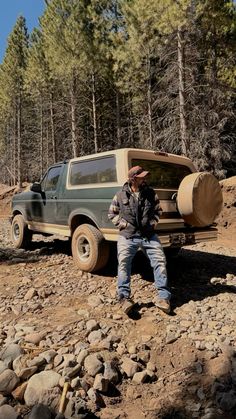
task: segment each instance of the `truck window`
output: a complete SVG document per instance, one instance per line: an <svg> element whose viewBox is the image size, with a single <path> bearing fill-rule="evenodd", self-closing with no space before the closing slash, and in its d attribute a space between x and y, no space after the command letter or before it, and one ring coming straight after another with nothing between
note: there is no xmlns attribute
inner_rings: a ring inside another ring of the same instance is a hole
<svg viewBox="0 0 236 419"><path fill-rule="evenodd" d="M89 160L80 161L72 162L70 167L69 178L69 184L72 186L87 184L98 183L108 183L117 181L116 167L115 156L111 156L107 157L103 157L95 159Z"/></svg>
<svg viewBox="0 0 236 419"><path fill-rule="evenodd" d="M178 164L151 160L139 159L132 159L132 166L140 165L145 170L149 171L150 175L148 180L148 184L152 187L157 189L178 189L179 186L184 177L192 173L190 169L186 166Z"/></svg>
<svg viewBox="0 0 236 419"><path fill-rule="evenodd" d="M47 174L44 178L41 184L44 191L51 191L56 190L61 170L61 166L56 166L49 169Z"/></svg>

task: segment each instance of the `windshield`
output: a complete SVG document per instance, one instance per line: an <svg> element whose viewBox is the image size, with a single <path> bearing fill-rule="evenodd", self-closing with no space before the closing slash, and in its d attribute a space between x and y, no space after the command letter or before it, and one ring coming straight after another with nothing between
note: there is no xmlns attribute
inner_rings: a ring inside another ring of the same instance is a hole
<svg viewBox="0 0 236 419"><path fill-rule="evenodd" d="M151 160L139 159L132 159L132 166L141 166L145 170L150 172L148 179L148 184L152 187L158 189L178 189L179 186L184 177L189 174L193 172L186 166L178 164Z"/></svg>

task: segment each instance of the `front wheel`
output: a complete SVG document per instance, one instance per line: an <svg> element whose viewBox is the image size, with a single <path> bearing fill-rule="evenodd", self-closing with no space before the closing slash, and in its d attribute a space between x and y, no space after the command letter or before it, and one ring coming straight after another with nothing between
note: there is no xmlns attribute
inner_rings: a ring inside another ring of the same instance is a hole
<svg viewBox="0 0 236 419"><path fill-rule="evenodd" d="M78 267L83 271L88 272L93 272L97 271L102 268L106 265L109 257L109 246L100 231L95 227L88 224L84 224L77 227L73 234L72 239L72 252L73 258Z"/></svg>
<svg viewBox="0 0 236 419"><path fill-rule="evenodd" d="M25 249L28 248L31 242L32 238L32 233L28 228L26 224L22 215L18 213L13 219L11 227L11 237L15 248L19 249L21 248Z"/></svg>

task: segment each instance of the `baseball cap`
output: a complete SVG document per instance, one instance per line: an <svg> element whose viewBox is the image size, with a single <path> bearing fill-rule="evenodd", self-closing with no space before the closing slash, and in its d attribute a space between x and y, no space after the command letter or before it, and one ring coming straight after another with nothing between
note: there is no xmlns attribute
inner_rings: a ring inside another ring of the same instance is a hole
<svg viewBox="0 0 236 419"><path fill-rule="evenodd" d="M141 166L135 166L131 168L128 172L128 177L129 179L138 178L142 178L148 175L149 173L149 172L144 170Z"/></svg>

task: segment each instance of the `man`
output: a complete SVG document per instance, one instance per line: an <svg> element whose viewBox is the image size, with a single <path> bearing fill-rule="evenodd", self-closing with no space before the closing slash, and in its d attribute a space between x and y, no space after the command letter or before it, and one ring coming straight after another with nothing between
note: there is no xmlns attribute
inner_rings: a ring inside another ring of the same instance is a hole
<svg viewBox="0 0 236 419"><path fill-rule="evenodd" d="M153 269L155 285L158 291L156 306L166 313L170 313L170 299L171 295L167 285L166 258L161 244L154 229L158 222L161 211L158 197L153 189L147 185L146 180L149 173L139 166L135 166L130 169L128 173L128 180L123 186L122 190L115 195L109 209L108 217L120 231L117 247L118 255L118 298L122 303L124 311L127 315L135 303L130 298L131 289L130 287L131 267L133 258L140 247L147 256Z"/></svg>

